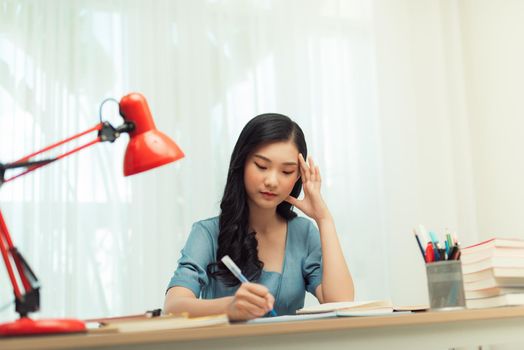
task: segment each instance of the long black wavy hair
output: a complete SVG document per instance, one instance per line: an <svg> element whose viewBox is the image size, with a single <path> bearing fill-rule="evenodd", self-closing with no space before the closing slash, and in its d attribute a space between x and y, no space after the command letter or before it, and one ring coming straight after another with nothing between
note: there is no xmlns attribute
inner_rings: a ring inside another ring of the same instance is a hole
<svg viewBox="0 0 524 350"><path fill-rule="evenodd" d="M249 232L249 213L248 200L244 183L244 171L246 160L259 146L275 142L288 141L293 141L299 151L307 160L307 148L304 135L299 125L285 115L273 113L269 113L257 116L249 121L243 129L232 152L227 179L221 203L221 212L219 218L219 230L217 254L217 261L207 266L207 273L213 278L219 278L226 286L235 286L240 283L229 271L221 261L222 256L228 255L241 269L244 275L251 281L257 281L261 275L263 264L258 257L258 243L255 237L256 232ZM277 214L287 221L297 216L290 203L284 201L276 207ZM291 192L291 196L298 197L302 188L302 181L299 177Z"/></svg>

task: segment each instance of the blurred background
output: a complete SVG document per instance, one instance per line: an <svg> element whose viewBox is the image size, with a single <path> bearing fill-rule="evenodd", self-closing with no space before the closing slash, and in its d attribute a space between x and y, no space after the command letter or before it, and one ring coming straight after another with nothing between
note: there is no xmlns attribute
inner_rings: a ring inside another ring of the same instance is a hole
<svg viewBox="0 0 524 350"><path fill-rule="evenodd" d="M131 314L162 306L166 287L193 222L217 215L232 148L243 125L258 113L275 112L286 114L303 126L311 154L320 165L323 176L323 193L336 220L338 233L355 282L357 300L391 298L395 304L427 304L425 269L411 230L420 224L442 235L445 229L455 232L463 246L495 236L524 238L523 132L524 48L524 2L517 0L183 0L95 1L91 0L0 1L0 162L7 163L98 124L100 103L107 97L119 98L134 90L146 95L158 128L173 138L187 154L182 161L125 179L121 171L127 135L112 144L100 144L2 186L0 204L14 241L41 280L42 310L35 317L95 317ZM0 268L0 321L15 320L12 290L3 264ZM116 104L104 104L103 118L120 125ZM306 303L316 303L310 295Z"/></svg>

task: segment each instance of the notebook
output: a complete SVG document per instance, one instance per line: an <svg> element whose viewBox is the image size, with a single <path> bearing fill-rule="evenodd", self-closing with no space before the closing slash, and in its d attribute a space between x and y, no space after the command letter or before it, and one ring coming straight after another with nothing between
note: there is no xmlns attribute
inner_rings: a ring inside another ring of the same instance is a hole
<svg viewBox="0 0 524 350"><path fill-rule="evenodd" d="M226 314L210 316L189 318L184 316L176 315L177 316L169 315L149 318L122 320L109 320L99 323L99 328L88 327L89 332L96 332L94 333L113 331L121 333L154 331L190 328L204 327L230 324Z"/></svg>
<svg viewBox="0 0 524 350"><path fill-rule="evenodd" d="M394 310L392 303L388 300L373 300L371 301L352 301L342 302L326 303L304 308L296 311L298 315L303 314L310 314L332 312L336 311L337 316L345 316L372 315L385 314L393 312Z"/></svg>
<svg viewBox="0 0 524 350"><path fill-rule="evenodd" d="M261 324L270 323L289 322L306 321L311 320L324 319L342 317L356 317L397 315L404 314L408 314L414 311L428 309L425 305L423 308L419 308L402 310L394 310L389 307L381 307L373 309L359 309L355 310L349 309L342 309L324 312L304 313L298 313L295 315L289 315L273 317L267 317L259 318L247 321L248 324ZM298 311L306 310L306 312L309 308L300 310Z"/></svg>

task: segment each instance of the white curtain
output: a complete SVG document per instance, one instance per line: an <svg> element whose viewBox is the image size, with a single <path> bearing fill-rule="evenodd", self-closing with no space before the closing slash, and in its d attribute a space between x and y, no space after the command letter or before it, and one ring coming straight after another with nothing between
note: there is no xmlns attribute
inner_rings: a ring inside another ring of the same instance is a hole
<svg viewBox="0 0 524 350"><path fill-rule="evenodd" d="M130 178L121 176L126 135L113 144L100 144L2 186L0 194L1 207L15 242L35 270L42 283L42 309L38 317L92 317L135 313L162 306L164 291L193 221L217 215L232 147L243 125L256 114L273 111L289 115L304 128L310 151L320 165L324 180L323 193L335 217L339 236L356 285L357 299L393 298L398 304L427 302L423 263L410 230L420 222L438 231L447 227L464 235L463 242L477 237L461 56L461 43L456 36L460 28L457 1L274 0L181 1L8 1L0 3L0 162L8 162L97 124L99 103L108 96L118 98L131 91L140 91L147 97L158 128L175 139L187 155L182 161ZM13 299L5 272L0 268L0 306ZM120 123L115 107L107 103L103 116L116 124ZM0 312L0 320L14 319L13 306Z"/></svg>

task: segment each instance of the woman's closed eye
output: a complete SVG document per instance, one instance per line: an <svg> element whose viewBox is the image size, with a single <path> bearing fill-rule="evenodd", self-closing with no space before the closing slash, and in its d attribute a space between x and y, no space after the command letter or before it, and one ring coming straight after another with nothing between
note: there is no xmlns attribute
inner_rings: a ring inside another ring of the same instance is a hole
<svg viewBox="0 0 524 350"><path fill-rule="evenodd" d="M254 163L258 169L263 170L267 170L267 167L260 164L255 161ZM286 170L288 171L283 171L281 172L287 176L291 175L295 173L295 170L290 170L292 171Z"/></svg>
<svg viewBox="0 0 524 350"><path fill-rule="evenodd" d="M267 168L267 167L261 165L256 162L253 163L257 166L257 168L264 170L268 169Z"/></svg>

